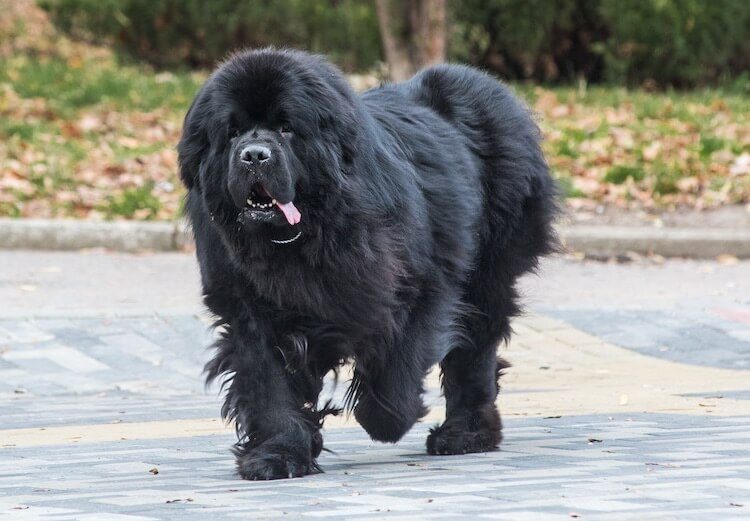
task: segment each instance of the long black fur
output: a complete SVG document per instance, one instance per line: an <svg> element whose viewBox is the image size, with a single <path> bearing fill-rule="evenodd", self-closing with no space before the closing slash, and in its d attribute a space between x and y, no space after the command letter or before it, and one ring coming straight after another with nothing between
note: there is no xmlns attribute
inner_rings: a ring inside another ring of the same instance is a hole
<svg viewBox="0 0 750 521"><path fill-rule="evenodd" d="M426 411L421 397L425 373L440 362L447 405L447 419L428 436L427 449L432 455L490 451L501 442L501 420L495 404L498 374L506 365L495 357L498 344L510 337L510 318L519 312L516 278L536 267L539 257L553 251L557 244L551 224L557 212L556 190L540 148L540 134L528 111L503 84L474 69L453 65L432 66L405 83L386 85L356 96L340 72L321 57L295 51L269 49L237 53L220 66L200 90L186 117L179 152L181 176L189 190L185 207L194 231L206 305L216 315L222 331L213 360L206 367L208 381L223 375L227 395L222 415L235 422L239 439L235 451L239 475L248 479L270 479L304 475L318 470L316 459L322 448L320 429L324 416L337 410L317 405L325 374L352 359L356 372L348 398L356 418L374 440L397 442ZM240 207L250 186L243 173L296 204L303 217L298 225L247 222ZM237 169L238 144L257 138L259 130L273 147L274 161L265 171ZM300 239L284 245L271 241L292 238L299 231Z"/></svg>

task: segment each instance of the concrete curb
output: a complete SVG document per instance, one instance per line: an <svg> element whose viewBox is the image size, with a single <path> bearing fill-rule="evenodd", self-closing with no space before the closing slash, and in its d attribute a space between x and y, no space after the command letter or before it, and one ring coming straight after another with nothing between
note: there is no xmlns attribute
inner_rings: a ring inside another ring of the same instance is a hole
<svg viewBox="0 0 750 521"><path fill-rule="evenodd" d="M575 225L561 228L561 235L567 248L573 251L581 251L593 256L612 256L628 252L643 254L657 254L666 257L713 258L725 254L743 258L750 258L750 229L702 228L672 228Z"/></svg>
<svg viewBox="0 0 750 521"><path fill-rule="evenodd" d="M98 222L66 220L15 219L0 219L0 249L75 250L89 248L102 248L125 252L182 250L192 246L192 236L184 222ZM580 251L593 256L613 256L628 252L643 254L657 254L668 257L712 258L724 254L733 255L739 258L750 258L750 230L714 228L670 228L575 225L559 227L559 231L567 248L572 251Z"/></svg>
<svg viewBox="0 0 750 521"><path fill-rule="evenodd" d="M132 252L148 250L155 251L171 251L186 248L192 241L189 232L182 222L137 222L133 221L99 222L67 220L19 219L0 219L0 249L76 250L90 248L102 248L126 252Z"/></svg>

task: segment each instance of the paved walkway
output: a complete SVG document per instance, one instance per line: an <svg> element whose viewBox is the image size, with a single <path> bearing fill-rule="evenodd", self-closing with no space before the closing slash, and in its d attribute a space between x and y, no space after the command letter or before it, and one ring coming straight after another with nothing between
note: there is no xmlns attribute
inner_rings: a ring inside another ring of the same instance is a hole
<svg viewBox="0 0 750 521"><path fill-rule="evenodd" d="M523 284L534 311L514 322L517 335L503 354L514 364L504 379L500 403L504 416L506 438L500 451L478 455L431 457L423 453L427 428L440 420L444 412L435 374L428 379L430 415L397 445L373 444L351 419L329 418L325 428L326 451L319 460L326 473L299 479L262 483L237 480L229 451L234 434L217 419L220 401L214 389L204 390L200 375L210 337L192 294L194 272L188 258L176 256L128 257L135 269L129 280L108 279L126 259L95 254L84 257L90 271L63 277L72 258L34 254L24 264L19 256L0 280L0 518L64 520L209 519L464 519L469 516L481 519L748 519L750 512L750 293L741 292L745 280L736 276L750 265L725 266L711 263L620 266L559 261L547 266L547 288L537 278ZM81 294L71 310L62 305L77 283L86 288L87 275L112 288L110 305L92 306L102 293ZM681 292L680 287L661 289L652 282L710 268L719 278L684 277L687 301L668 297ZM156 289L151 297L137 293L142 287L158 287L160 275L173 290ZM160 303L158 315L143 305L150 298ZM336 399L344 392L342 386L324 391ZM598 280L611 282L613 288L590 285ZM42 302L46 293L48 306L32 307L29 302ZM627 294L613 286L630 284Z"/></svg>

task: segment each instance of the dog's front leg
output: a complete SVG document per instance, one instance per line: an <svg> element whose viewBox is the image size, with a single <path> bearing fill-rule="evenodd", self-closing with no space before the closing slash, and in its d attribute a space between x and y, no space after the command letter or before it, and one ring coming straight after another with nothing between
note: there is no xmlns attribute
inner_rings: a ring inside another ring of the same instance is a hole
<svg viewBox="0 0 750 521"><path fill-rule="evenodd" d="M393 340L385 342L381 351L384 355L381 359L360 364L358 359L357 373L362 382L354 412L357 420L374 440L395 443L427 412L422 399L424 379L428 370L447 352L450 338L449 332L453 317L450 301L440 301L424 300L419 308L413 311L407 324Z"/></svg>
<svg viewBox="0 0 750 521"><path fill-rule="evenodd" d="M322 447L319 427L303 409L303 405L292 391L281 353L274 343L270 326L261 321L249 320L245 321L233 321L226 328L216 346L217 351L213 359L206 367L208 382L225 373L226 398L222 411L224 417L235 422L238 438L234 451L236 457L238 474L245 479L275 479L302 476L319 470L315 461Z"/></svg>

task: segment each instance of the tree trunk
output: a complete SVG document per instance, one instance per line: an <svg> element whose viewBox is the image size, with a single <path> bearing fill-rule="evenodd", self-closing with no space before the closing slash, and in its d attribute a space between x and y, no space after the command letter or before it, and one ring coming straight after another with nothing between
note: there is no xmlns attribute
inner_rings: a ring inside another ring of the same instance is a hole
<svg viewBox="0 0 750 521"><path fill-rule="evenodd" d="M422 67L444 61L446 54L446 0L376 0L376 6L380 31L391 81L402 81L407 79Z"/></svg>
<svg viewBox="0 0 750 521"><path fill-rule="evenodd" d="M410 76L413 72L407 37L408 26L407 28L399 8L403 7L398 0L376 0L376 7L381 37L391 80L400 81Z"/></svg>

